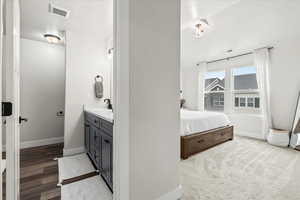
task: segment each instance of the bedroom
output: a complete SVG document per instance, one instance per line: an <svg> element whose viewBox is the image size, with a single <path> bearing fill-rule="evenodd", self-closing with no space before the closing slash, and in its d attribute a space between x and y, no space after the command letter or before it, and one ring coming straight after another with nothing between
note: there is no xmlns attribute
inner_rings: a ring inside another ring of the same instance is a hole
<svg viewBox="0 0 300 200"><path fill-rule="evenodd" d="M181 103L183 107L181 111L181 155L183 159L180 164L181 174L181 181L186 199L299 199L299 172L295 169L299 162L300 154L292 148L299 146L297 134L292 134L291 142L289 133L294 132L293 128L297 125L299 118L295 117L300 89L299 51L300 31L297 20L300 16L300 2L279 0L272 1L246 0L210 1L190 0L182 2L181 83ZM200 186L206 184L206 189ZM229 130L232 125L234 130Z"/></svg>

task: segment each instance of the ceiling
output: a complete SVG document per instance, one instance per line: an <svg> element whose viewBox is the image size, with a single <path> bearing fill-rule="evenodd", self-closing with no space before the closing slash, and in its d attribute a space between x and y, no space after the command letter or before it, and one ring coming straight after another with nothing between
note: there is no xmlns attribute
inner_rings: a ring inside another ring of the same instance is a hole
<svg viewBox="0 0 300 200"><path fill-rule="evenodd" d="M190 0L182 1L182 56L181 58L183 67L190 67L201 61L207 61L226 57L243 53L258 48L266 46L272 46L278 41L288 38L295 37L300 34L300 28L299 24L300 14L300 1L278 0ZM200 18L207 18L212 25L211 30L200 39L196 39L193 35L193 28L195 21ZM230 49L234 50L230 53L225 52Z"/></svg>
<svg viewBox="0 0 300 200"><path fill-rule="evenodd" d="M21 36L24 38L42 41L46 41L43 35L46 33L58 34L58 32L61 36L64 31L80 31L80 33L90 35L97 35L98 38L105 38L112 36L113 22L113 0L21 0ZM50 2L57 6L71 11L69 18L66 19L60 16L57 16L48 12L48 7Z"/></svg>
<svg viewBox="0 0 300 200"><path fill-rule="evenodd" d="M241 0L183 0L181 4L181 15L182 29L184 29L194 27L194 26L198 19L204 18L208 19L227 8L239 2Z"/></svg>
<svg viewBox="0 0 300 200"><path fill-rule="evenodd" d="M246 52L261 47L274 45L278 41L291 37L295 37L300 34L300 28L298 20L300 17L300 1L296 0L183 0L181 9L182 37L182 54L181 59L183 67L190 67L201 61L206 61L221 58ZM69 19L65 19L48 13L48 5L50 0L21 0L21 33L22 37L36 40L45 41L42 34L49 33L54 33L64 31L79 31L83 34L92 35L102 38L112 37L113 27L113 0L51 0L53 4L71 11ZM206 18L212 26L210 31L201 38L197 40L194 36L194 25L200 18ZM230 49L234 50L230 53L225 52Z"/></svg>

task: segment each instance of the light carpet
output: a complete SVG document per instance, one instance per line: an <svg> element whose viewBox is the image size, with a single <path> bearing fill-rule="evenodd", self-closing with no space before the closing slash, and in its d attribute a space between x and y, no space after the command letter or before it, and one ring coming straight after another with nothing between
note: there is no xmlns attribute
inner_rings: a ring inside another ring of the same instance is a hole
<svg viewBox="0 0 300 200"><path fill-rule="evenodd" d="M184 195L183 200L300 200L300 152L291 149L272 146L263 141L256 140L243 137L235 137L235 139L207 150L189 158L181 162L180 166L181 176L181 181L184 191Z"/></svg>
<svg viewBox="0 0 300 200"><path fill-rule="evenodd" d="M59 183L62 183L62 181L68 179L76 177L90 173L96 171L91 162L86 154L81 154L72 156L58 158L59 176Z"/></svg>
<svg viewBox="0 0 300 200"><path fill-rule="evenodd" d="M95 177L85 179L80 181L65 185L64 184L61 188L61 200L111 200L113 199L112 194L100 176L93 176Z"/></svg>

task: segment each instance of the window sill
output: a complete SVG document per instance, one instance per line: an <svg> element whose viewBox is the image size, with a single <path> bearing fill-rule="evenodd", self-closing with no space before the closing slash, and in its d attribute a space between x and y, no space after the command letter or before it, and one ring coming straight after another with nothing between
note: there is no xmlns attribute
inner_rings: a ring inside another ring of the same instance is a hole
<svg viewBox="0 0 300 200"><path fill-rule="evenodd" d="M249 113L243 112L245 113L241 112L233 112L228 115L241 116L246 117L244 116L255 117L262 118L265 116L263 114L259 113Z"/></svg>

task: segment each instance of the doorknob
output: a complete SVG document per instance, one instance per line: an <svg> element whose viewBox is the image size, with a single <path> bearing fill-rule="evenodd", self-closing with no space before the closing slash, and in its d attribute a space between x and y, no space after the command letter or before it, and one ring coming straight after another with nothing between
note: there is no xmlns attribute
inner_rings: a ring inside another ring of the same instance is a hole
<svg viewBox="0 0 300 200"><path fill-rule="evenodd" d="M22 122L22 121L27 122L28 122L28 119L26 118L22 118L20 115L19 120L19 124L23 123Z"/></svg>

